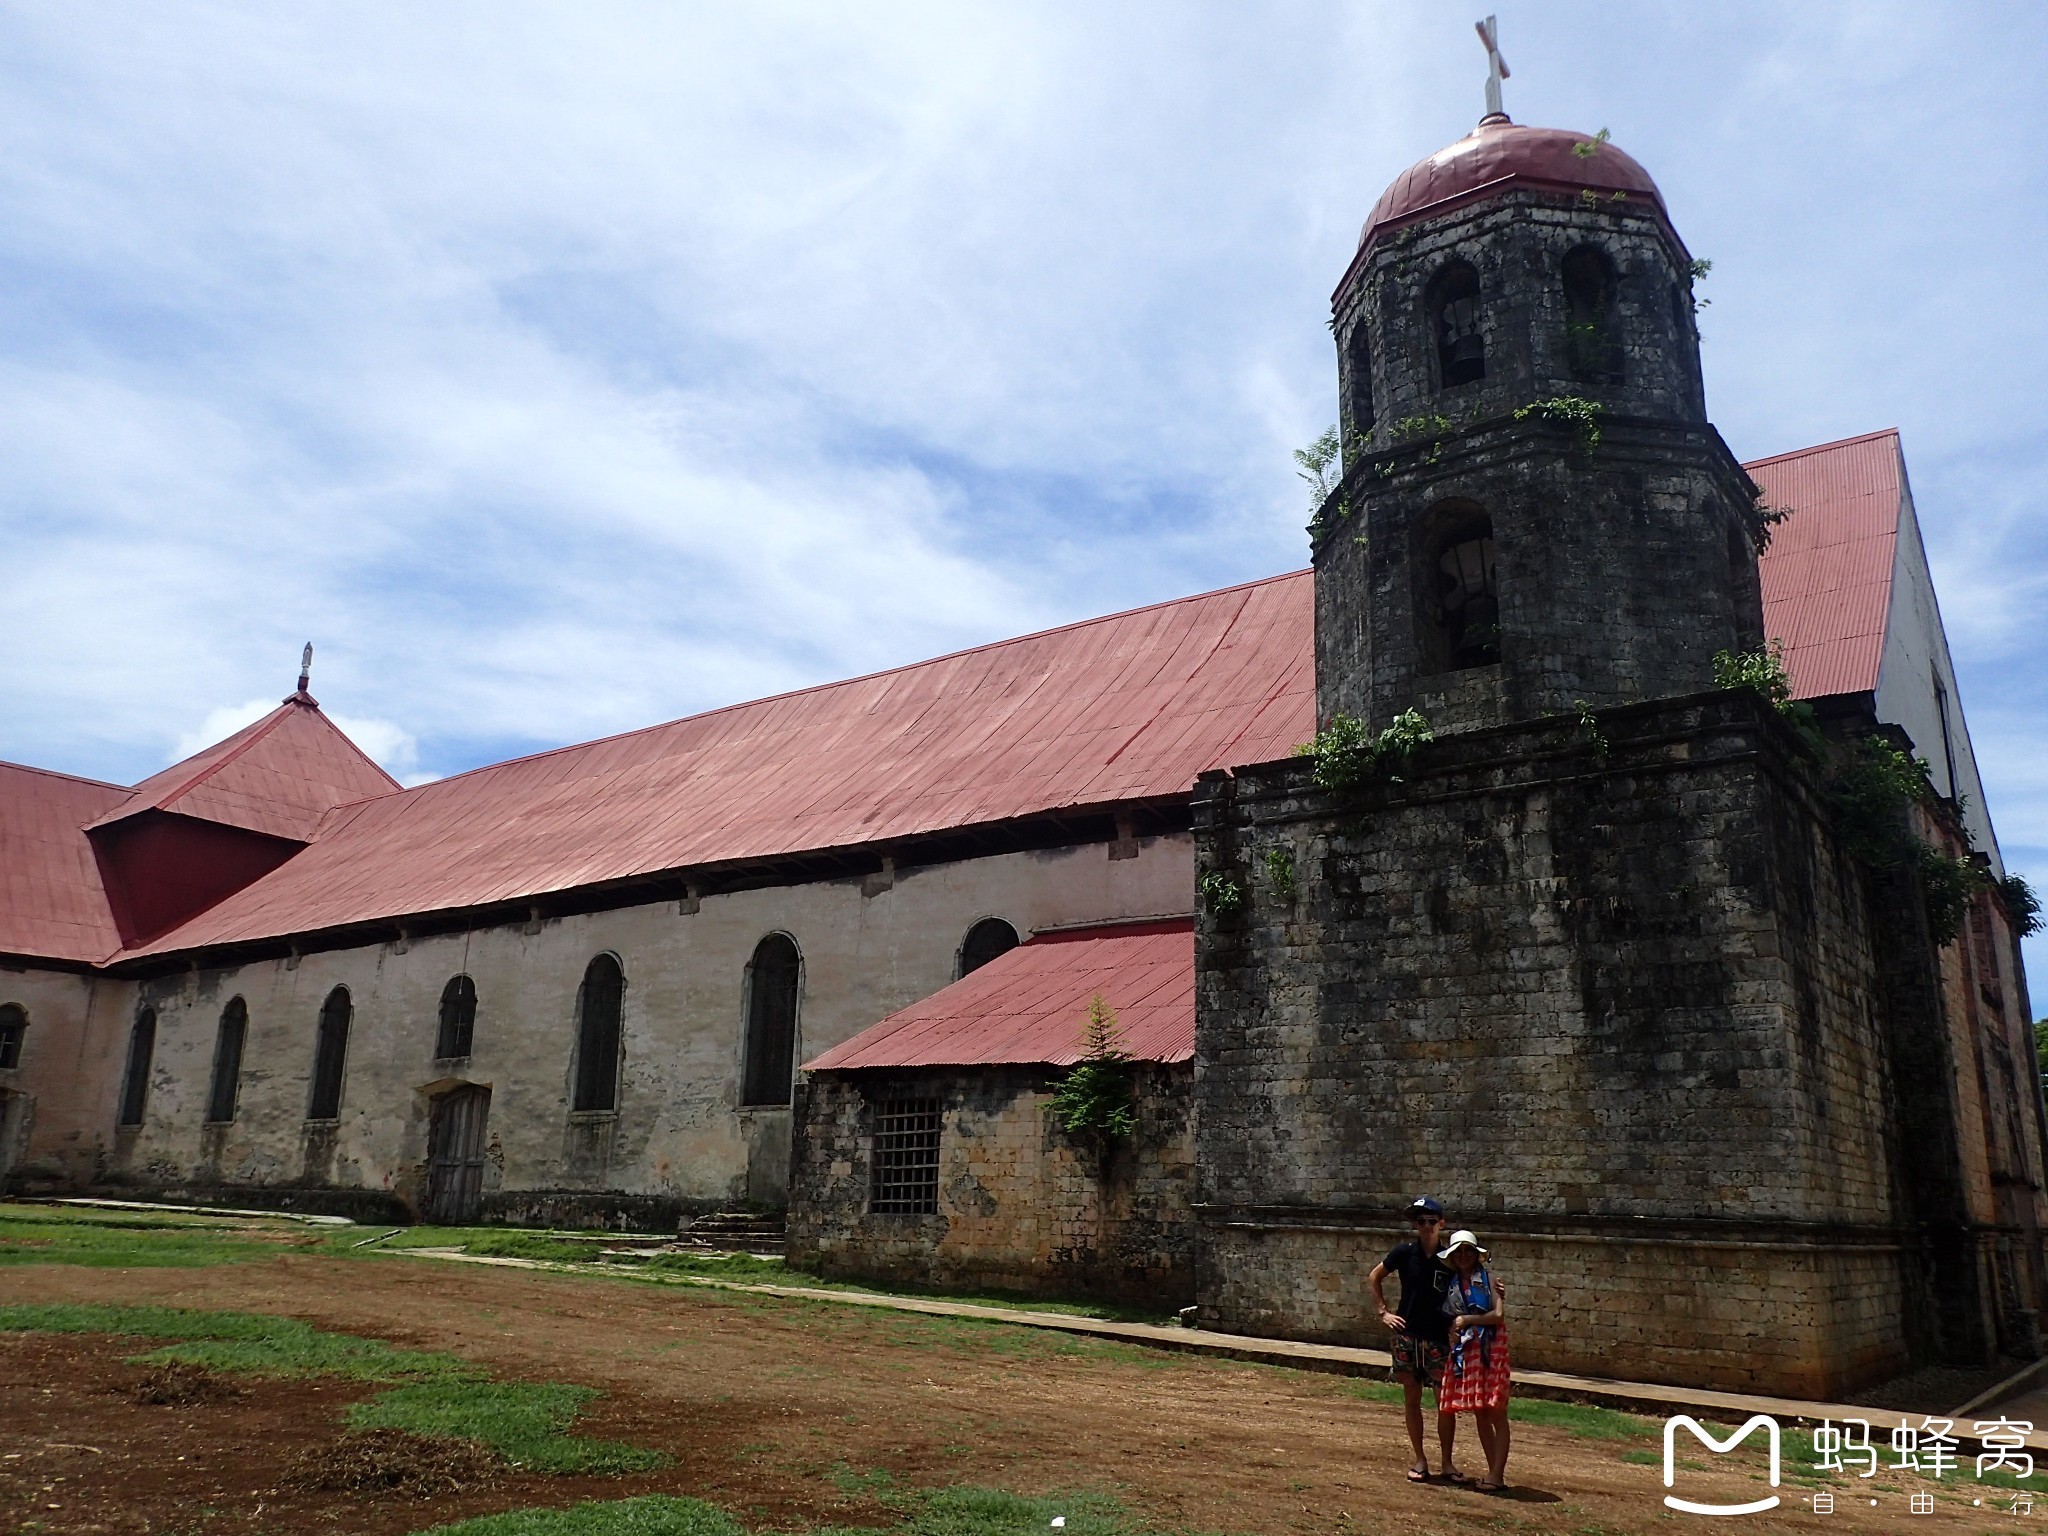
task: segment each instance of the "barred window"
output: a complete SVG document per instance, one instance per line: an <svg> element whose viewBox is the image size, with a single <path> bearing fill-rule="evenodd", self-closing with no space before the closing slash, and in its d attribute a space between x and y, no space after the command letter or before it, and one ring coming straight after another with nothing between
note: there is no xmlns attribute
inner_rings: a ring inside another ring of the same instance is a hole
<svg viewBox="0 0 2048 1536"><path fill-rule="evenodd" d="M876 1214L930 1214L936 1211L941 1123L938 1099L893 1099L880 1102L875 1109L872 1165L873 1175L870 1211Z"/></svg>

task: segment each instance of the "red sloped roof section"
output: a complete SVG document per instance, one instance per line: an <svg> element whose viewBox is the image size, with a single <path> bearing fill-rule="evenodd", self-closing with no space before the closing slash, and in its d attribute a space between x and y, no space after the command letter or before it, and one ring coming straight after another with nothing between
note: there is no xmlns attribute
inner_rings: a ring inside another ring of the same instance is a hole
<svg viewBox="0 0 2048 1536"><path fill-rule="evenodd" d="M642 731L511 762L334 810L314 843L275 873L147 948L162 952L509 900L672 868L844 848L1049 812L1186 794L1204 769L1279 757L1314 731L1313 608L1310 573L1300 572L995 644L872 676L719 710Z"/></svg>
<svg viewBox="0 0 2048 1536"><path fill-rule="evenodd" d="M1884 645L1903 492L1901 449L1897 432L1890 429L1750 463L1744 467L1763 490L1766 504L1791 509L1794 514L1777 526L1761 564L1766 633L1781 644L1797 698L1874 691Z"/></svg>
<svg viewBox="0 0 2048 1536"><path fill-rule="evenodd" d="M810 1071L996 1064L1071 1064L1079 1060L1090 1001L1099 994L1116 1015L1124 1050L1137 1060L1173 1062L1191 1060L1194 1042L1194 958L1191 919L1089 928L1039 935L928 998L899 1011L805 1064Z"/></svg>
<svg viewBox="0 0 2048 1536"><path fill-rule="evenodd" d="M211 747L148 778L94 825L109 824L152 808L303 842L312 840L323 815L337 805L395 791L399 786L341 732L307 695L296 694L266 716Z"/></svg>
<svg viewBox="0 0 2048 1536"><path fill-rule="evenodd" d="M79 829L130 793L121 787L0 762L0 953L70 961L100 962L119 947L119 939L91 848Z"/></svg>

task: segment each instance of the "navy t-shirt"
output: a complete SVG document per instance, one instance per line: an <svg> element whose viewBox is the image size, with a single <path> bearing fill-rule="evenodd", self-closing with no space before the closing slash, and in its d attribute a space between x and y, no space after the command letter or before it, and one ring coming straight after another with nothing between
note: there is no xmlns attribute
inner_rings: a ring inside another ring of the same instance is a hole
<svg viewBox="0 0 2048 1536"><path fill-rule="evenodd" d="M1411 1239L1394 1247L1383 1261L1388 1272L1400 1279L1400 1296L1394 1310L1402 1318L1410 1335L1441 1346L1448 1344L1449 1320L1443 1310L1444 1298L1452 1279L1452 1271L1418 1242Z"/></svg>

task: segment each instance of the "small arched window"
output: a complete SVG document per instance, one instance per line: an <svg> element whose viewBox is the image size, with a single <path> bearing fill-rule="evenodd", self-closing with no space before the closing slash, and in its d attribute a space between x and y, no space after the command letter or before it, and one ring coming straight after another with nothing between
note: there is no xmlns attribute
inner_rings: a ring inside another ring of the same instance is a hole
<svg viewBox="0 0 2048 1536"><path fill-rule="evenodd" d="M474 1026L477 1004L477 995L473 980L466 974L457 974L446 983L440 998L435 1056L439 1060L466 1058L472 1054Z"/></svg>
<svg viewBox="0 0 2048 1536"><path fill-rule="evenodd" d="M18 1004L0 1004L0 1070L13 1070L19 1066L28 1020L26 1010Z"/></svg>
<svg viewBox="0 0 2048 1536"><path fill-rule="evenodd" d="M622 1039L622 1017L624 982L622 966L616 957L608 953L598 955L588 964L578 995L578 1024L572 1109L581 1112L609 1112L617 1109Z"/></svg>
<svg viewBox="0 0 2048 1536"><path fill-rule="evenodd" d="M153 1008L143 1008L132 1028L117 1122L120 1127L140 1127L144 1122L157 1026L157 1015Z"/></svg>
<svg viewBox="0 0 2048 1536"><path fill-rule="evenodd" d="M764 938L757 947L748 968L746 983L746 1034L741 1103L750 1106L778 1106L790 1104L798 1018L801 960L796 944L788 935L777 933Z"/></svg>
<svg viewBox="0 0 2048 1536"><path fill-rule="evenodd" d="M1004 919L990 917L976 922L967 933L960 950L959 975L963 977L1017 946L1020 940L1016 929Z"/></svg>
<svg viewBox="0 0 2048 1536"><path fill-rule="evenodd" d="M1342 438L1347 444L1363 437L1374 425L1375 415L1369 333L1362 314L1348 339L1345 361L1345 394Z"/></svg>
<svg viewBox="0 0 2048 1536"><path fill-rule="evenodd" d="M236 1117L240 1074L247 1030L247 1009L243 999L237 996L228 1003L219 1020L209 1091L206 1121L213 1124L231 1123Z"/></svg>
<svg viewBox="0 0 2048 1536"><path fill-rule="evenodd" d="M313 1120L333 1120L339 1116L352 1015L352 1002L347 987L337 986L326 997L319 1014L311 1089L308 1102L307 1118Z"/></svg>
<svg viewBox="0 0 2048 1536"><path fill-rule="evenodd" d="M1623 378L1623 352L1618 340L1615 311L1616 282L1612 265L1603 251L1589 244L1574 248L1564 257L1561 272L1566 315L1566 353L1571 375L1581 381L1617 385Z"/></svg>
<svg viewBox="0 0 2048 1536"><path fill-rule="evenodd" d="M1424 561L1420 571L1423 659L1425 671L1450 671L1492 664L1500 659L1501 628L1494 538L1489 517L1475 512L1456 516L1441 525L1438 536L1424 546Z"/></svg>
<svg viewBox="0 0 2048 1536"><path fill-rule="evenodd" d="M1454 261L1439 271L1430 283L1425 303L1436 342L1442 387L1462 386L1486 378L1486 368L1480 286L1477 271L1467 262Z"/></svg>

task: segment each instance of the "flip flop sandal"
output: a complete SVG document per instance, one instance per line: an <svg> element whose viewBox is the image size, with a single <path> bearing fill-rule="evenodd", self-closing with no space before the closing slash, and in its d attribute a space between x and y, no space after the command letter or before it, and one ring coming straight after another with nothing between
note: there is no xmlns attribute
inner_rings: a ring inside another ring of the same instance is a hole
<svg viewBox="0 0 2048 1536"><path fill-rule="evenodd" d="M1408 1481L1416 1483L1428 1482L1429 1474L1425 1471L1410 1467L1406 1474Z"/></svg>

